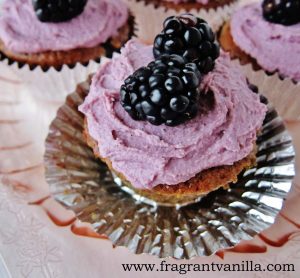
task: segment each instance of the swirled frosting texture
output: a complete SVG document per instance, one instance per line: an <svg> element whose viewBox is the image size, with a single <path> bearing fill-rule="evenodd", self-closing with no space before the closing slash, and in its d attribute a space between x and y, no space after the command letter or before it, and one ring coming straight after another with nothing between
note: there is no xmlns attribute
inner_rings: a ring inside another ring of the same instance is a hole
<svg viewBox="0 0 300 278"><path fill-rule="evenodd" d="M300 82L300 23L292 26L285 26L278 24L271 23L265 20L262 15L262 8L260 2L243 7L234 13L231 20L231 32L234 42L245 52L257 60L258 64L265 70L271 72L278 71L282 76L290 78Z"/></svg>
<svg viewBox="0 0 300 278"><path fill-rule="evenodd" d="M0 38L8 49L17 53L38 53L48 51L54 51L93 47L105 42L112 36L117 34L119 28L125 24L128 18L128 11L126 5L120 0L89 0L85 8L84 12L75 18L67 22L59 23L43 23L38 20L34 12L32 4L32 0L7 0L3 5L2 13L0 17Z"/></svg>
<svg viewBox="0 0 300 278"><path fill-rule="evenodd" d="M257 131L261 127L267 108L259 101L259 97L250 91L247 85L245 77L240 74L239 69L231 65L229 57L223 52L217 61L215 69L203 79L202 86L204 91L212 90L215 100L214 108L206 114L200 114L192 120L176 127L160 126L155 126L146 122L133 120L122 107L119 100L119 89L126 77L142 66L146 65L153 59L152 46L145 46L134 40L130 40L122 50L121 55L117 55L108 63L100 69L93 79L89 94L80 109L86 116L90 135L97 141L101 157L108 158L116 171L124 174L134 187L150 189L159 184L167 184L171 185L186 181L193 177L202 170L221 165L230 165L246 156L252 151Z"/></svg>
<svg viewBox="0 0 300 278"><path fill-rule="evenodd" d="M173 2L171 3L177 4L189 2L193 2L189 0L163 0L167 2ZM194 2L199 3L204 5L208 4L209 0L194 0Z"/></svg>

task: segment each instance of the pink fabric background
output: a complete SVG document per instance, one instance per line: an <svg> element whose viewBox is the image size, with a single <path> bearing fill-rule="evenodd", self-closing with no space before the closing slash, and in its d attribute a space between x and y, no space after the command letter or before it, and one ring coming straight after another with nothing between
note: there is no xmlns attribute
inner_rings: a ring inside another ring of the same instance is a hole
<svg viewBox="0 0 300 278"><path fill-rule="evenodd" d="M49 195L48 186L45 181L43 163L44 141L47 135L48 127L61 103L41 100L33 97L23 84L9 69L0 63L0 277L35 277L40 278L77 277L81 278L116 277L185 277L171 272L162 272L158 274L150 272L123 272L121 263L160 263L160 259L147 255L135 255L125 248L113 248L111 242L94 234L89 228L75 221L73 213L66 210L56 203ZM225 272L189 273L188 277L240 277L300 277L300 159L300 122L286 122L287 126L293 137L297 155L296 160L296 176L293 187L275 224L250 241L241 243L231 250L221 251L210 257L200 257L188 262L198 263L239 263L244 260L249 260L266 265L270 263L295 263L296 272L244 273ZM168 259L168 263L183 263L187 262Z"/></svg>

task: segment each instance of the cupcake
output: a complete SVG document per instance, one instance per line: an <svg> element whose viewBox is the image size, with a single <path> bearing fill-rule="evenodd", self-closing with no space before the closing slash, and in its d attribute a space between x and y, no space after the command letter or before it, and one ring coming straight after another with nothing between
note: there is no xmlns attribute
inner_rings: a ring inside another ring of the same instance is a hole
<svg viewBox="0 0 300 278"><path fill-rule="evenodd" d="M219 7L221 7L232 3L235 0L144 0L147 4L152 3L153 5L175 10L175 11L186 10L188 11L192 9L200 10L201 9L207 9L205 10L212 9L216 9Z"/></svg>
<svg viewBox="0 0 300 278"><path fill-rule="evenodd" d="M93 78L89 93L84 102L78 109L85 115L85 137L89 146L93 149L95 156L105 162L111 171L117 175L128 187L137 193L161 204L174 205L190 203L219 188L228 188L229 184L237 181L238 175L245 169L252 167L256 160L256 137L262 125L266 111L266 106L260 102L259 96L253 92L246 79L237 67L231 63L229 55L219 50L214 33L205 21L190 15L168 18L164 24L164 30L156 37L154 45L146 45L135 39L128 42L119 54L114 55L111 61L101 67ZM176 25L181 29L181 37L178 32L173 38L182 48L172 48L172 43L166 41L162 34L170 34L169 28Z"/></svg>
<svg viewBox="0 0 300 278"><path fill-rule="evenodd" d="M236 0L127 0L128 4L135 15L136 21L138 28L137 32L139 38L148 43L152 43L155 36L159 31L164 20L169 16L174 15L178 15L189 12L208 21L209 23L216 32L222 25L229 17L237 2Z"/></svg>
<svg viewBox="0 0 300 278"><path fill-rule="evenodd" d="M90 0L72 1L59 5L52 1L30 0L6 0L3 5L0 20L0 51L4 57L17 62L27 64L31 66L40 66L44 69L51 67L60 68L64 65L74 65L78 62L84 64L92 60L97 60L100 56L105 56L113 50L121 47L129 38L132 27L132 22L130 22L126 6L122 1L118 0L109 1L105 0Z"/></svg>
<svg viewBox="0 0 300 278"><path fill-rule="evenodd" d="M255 70L261 69L270 74L277 72L281 78L287 78L296 82L300 82L300 1L282 0L275 1L273 0L264 0L263 2L255 3L242 7L233 14L231 19L222 29L220 36L220 41L222 48L229 52L233 58L239 58L242 64L252 64Z"/></svg>

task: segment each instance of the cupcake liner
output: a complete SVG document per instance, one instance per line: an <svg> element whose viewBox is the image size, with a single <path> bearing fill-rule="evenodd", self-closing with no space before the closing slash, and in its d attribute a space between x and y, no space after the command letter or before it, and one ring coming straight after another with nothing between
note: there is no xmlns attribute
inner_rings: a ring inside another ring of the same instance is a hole
<svg viewBox="0 0 300 278"><path fill-rule="evenodd" d="M78 85L75 93L68 96L66 102L59 110L56 118L51 125L46 142L45 164L46 172L46 178L55 199L68 209L73 210L80 221L89 223L98 234L108 236L115 246L125 246L136 254L145 253L154 255L162 258L171 257L179 259L190 259L196 256L206 256L211 255L221 249L233 247L242 240L252 239L256 234L269 227L274 221L292 184L292 180L295 174L294 165L294 150L291 139L281 119L270 105L261 133L257 140L258 151L257 156L257 166L244 172L240 175L237 183L231 186L230 190L218 190L202 198L200 202L180 208L172 207L164 207L154 202L149 204L143 203L143 199L132 195L121 181L114 178L105 164L96 159L92 151L87 145L83 136L84 120L84 115L78 111L78 106L84 101L89 89L90 81Z"/></svg>
<svg viewBox="0 0 300 278"><path fill-rule="evenodd" d="M240 66L246 77L248 78L249 82L257 86L261 94L265 95L275 108L281 117L287 120L300 120L300 83L295 83L291 80L286 78L282 79L278 73L275 73L271 75L267 73L263 70L253 70L252 64L241 65L239 60L235 60L232 61L238 66Z"/></svg>
<svg viewBox="0 0 300 278"><path fill-rule="evenodd" d="M216 9L199 9L183 10L177 11L170 9L166 9L166 7L156 5L151 3L147 3L142 0L139 1L135 0L127 0L128 5L135 17L138 30L137 33L137 37L145 42L152 44L156 35L160 33L163 27L163 22L167 17L177 15L188 12L200 17L206 20L210 25L214 31L217 31L222 25L229 17L237 4L237 0L228 5L221 6Z"/></svg>
<svg viewBox="0 0 300 278"><path fill-rule="evenodd" d="M78 63L73 67L64 64L59 70L51 67L46 71L41 68L42 67L37 66L33 68L26 64L22 64L6 57L2 55L1 63L5 64L12 73L18 78L25 83L27 91L35 98L45 100L45 101L62 102L69 93L75 90L77 84L83 82L91 74L97 71L101 63L105 62L106 58L99 59L99 61L91 61L85 65Z"/></svg>

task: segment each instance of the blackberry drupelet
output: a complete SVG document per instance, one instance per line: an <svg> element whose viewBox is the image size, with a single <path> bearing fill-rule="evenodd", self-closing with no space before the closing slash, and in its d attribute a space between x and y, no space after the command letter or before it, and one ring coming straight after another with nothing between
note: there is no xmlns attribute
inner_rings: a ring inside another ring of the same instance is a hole
<svg viewBox="0 0 300 278"><path fill-rule="evenodd" d="M264 0L262 4L263 14L264 18L268 21L274 23L276 23L288 26L291 25L296 24L300 22L300 0Z"/></svg>
<svg viewBox="0 0 300 278"><path fill-rule="evenodd" d="M87 0L32 0L34 10L38 19L42 22L61 22L68 21L74 18L83 12L84 9L87 2Z"/></svg>
<svg viewBox="0 0 300 278"><path fill-rule="evenodd" d="M153 52L156 59L157 58L164 54L176 54L184 57L187 61L196 63L200 72L205 74L213 70L215 61L219 56L220 52L220 48L214 33L206 21L190 14L184 14L178 17L174 16L168 17L164 22L164 28L160 34L155 37Z"/></svg>
<svg viewBox="0 0 300 278"><path fill-rule="evenodd" d="M146 67L140 68L125 80L120 90L121 104L133 119L138 120L144 120L149 122L154 125L158 125L165 124L169 126L175 126L195 117L198 111L198 107L199 87L201 79L201 74L194 63L186 63L184 59L177 55L162 55L161 57L152 62Z"/></svg>

